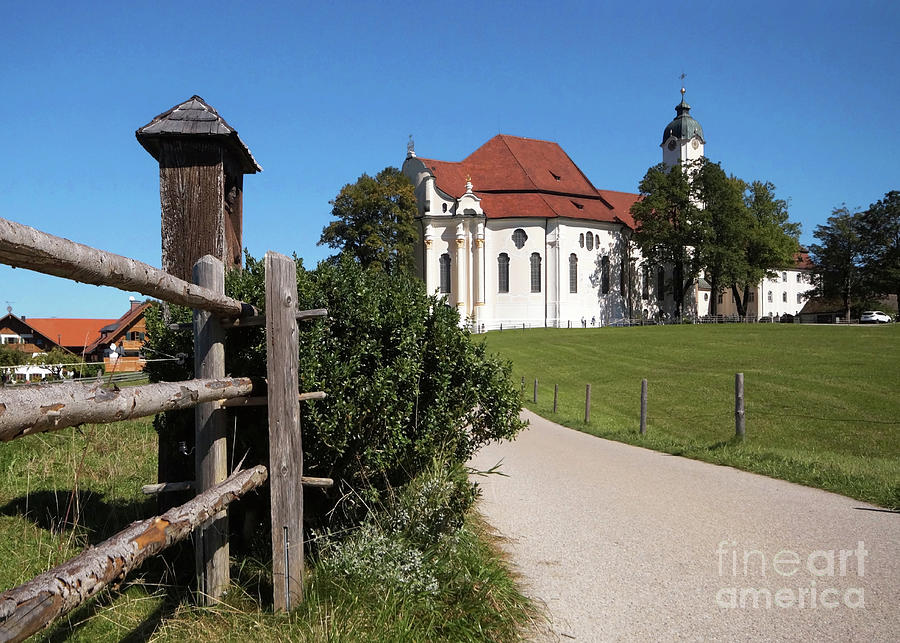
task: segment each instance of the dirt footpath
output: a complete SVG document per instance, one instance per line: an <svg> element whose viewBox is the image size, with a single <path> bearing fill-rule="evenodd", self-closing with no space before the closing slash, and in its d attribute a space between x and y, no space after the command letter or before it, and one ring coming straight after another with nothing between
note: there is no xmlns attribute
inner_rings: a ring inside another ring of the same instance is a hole
<svg viewBox="0 0 900 643"><path fill-rule="evenodd" d="M484 490L480 507L487 519L504 537L504 545L522 576L528 593L546 605L553 633L547 638L565 641L649 640L825 640L900 641L900 513L885 511L845 497L765 477L604 440L565 428L523 411L532 424L516 441L487 447L469 464L484 471L501 461L503 474L476 478Z"/></svg>

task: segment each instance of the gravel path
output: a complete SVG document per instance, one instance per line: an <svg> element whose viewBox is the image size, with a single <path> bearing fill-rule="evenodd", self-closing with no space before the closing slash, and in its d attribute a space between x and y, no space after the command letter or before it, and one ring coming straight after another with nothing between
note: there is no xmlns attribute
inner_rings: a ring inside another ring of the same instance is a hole
<svg viewBox="0 0 900 643"><path fill-rule="evenodd" d="M483 489L481 511L503 537L503 545L521 575L526 592L546 605L552 631L537 639L592 641L621 640L823 640L900 641L900 513L885 511L842 496L720 466L712 465L601 439L562 427L524 410L532 425L514 442L488 446L469 464L484 471L502 460L501 475L476 477Z"/></svg>

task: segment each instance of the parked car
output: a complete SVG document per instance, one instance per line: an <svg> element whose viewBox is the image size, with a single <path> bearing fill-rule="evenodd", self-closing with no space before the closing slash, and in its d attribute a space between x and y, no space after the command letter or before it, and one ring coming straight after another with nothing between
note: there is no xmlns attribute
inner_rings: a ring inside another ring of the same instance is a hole
<svg viewBox="0 0 900 643"><path fill-rule="evenodd" d="M862 311L860 318L860 324L869 323L889 323L893 320L890 316L881 311Z"/></svg>
<svg viewBox="0 0 900 643"><path fill-rule="evenodd" d="M794 323L795 318L793 314L786 313L780 317L780 323Z"/></svg>

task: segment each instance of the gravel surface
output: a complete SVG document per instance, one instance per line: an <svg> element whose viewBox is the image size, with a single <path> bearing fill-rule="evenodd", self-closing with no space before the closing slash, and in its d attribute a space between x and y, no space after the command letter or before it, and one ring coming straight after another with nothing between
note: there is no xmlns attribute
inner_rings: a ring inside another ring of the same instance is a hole
<svg viewBox="0 0 900 643"><path fill-rule="evenodd" d="M504 475L476 476L484 492L479 508L502 536L502 544L520 574L525 591L545 605L552 631L536 635L536 640L683 640L900 641L900 515L846 497L721 466L699 462L589 436L522 411L532 425L515 441L488 446L469 464L484 471L501 461Z"/></svg>

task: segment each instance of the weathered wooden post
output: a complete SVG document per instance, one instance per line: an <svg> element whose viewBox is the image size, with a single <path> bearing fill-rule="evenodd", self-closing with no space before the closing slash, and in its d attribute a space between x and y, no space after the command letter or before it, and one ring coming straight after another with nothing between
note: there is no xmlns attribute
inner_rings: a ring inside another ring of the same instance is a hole
<svg viewBox="0 0 900 643"><path fill-rule="evenodd" d="M591 384L587 384L586 387L585 412L585 422L586 424L590 422L590 415L591 393Z"/></svg>
<svg viewBox="0 0 900 643"><path fill-rule="evenodd" d="M643 435L646 433L647 416L648 388L648 383L647 379L642 379L641 390L641 399L640 422L640 434Z"/></svg>
<svg viewBox="0 0 900 643"><path fill-rule="evenodd" d="M162 213L162 266L165 271L187 281L191 280L191 270L196 259L208 254L218 258L227 267L241 265L243 175L256 173L262 170L236 131L203 99L196 95L161 114L136 131L137 140L160 164L160 198Z"/></svg>
<svg viewBox="0 0 900 643"><path fill-rule="evenodd" d="M558 397L558 384L554 384L554 392L553 413L555 414L557 413Z"/></svg>
<svg viewBox="0 0 900 643"><path fill-rule="evenodd" d="M201 494L227 478L226 411L216 402L203 403L195 407L195 469L196 491ZM195 550L198 596L201 603L210 604L221 598L229 583L228 515L224 511L216 515L212 523L200 531L195 541ZM194 309L194 355L195 377L221 380L225 376L224 353L224 330L215 316L206 311ZM224 266L217 258L207 255L198 260L193 268L193 283L224 295Z"/></svg>
<svg viewBox="0 0 900 643"><path fill-rule="evenodd" d="M215 257L227 267L240 266L242 247L242 209L243 175L262 171L236 131L208 104L197 95L164 112L136 131L137 141L159 162L163 270L190 283L194 263L206 254ZM170 432L160 434L158 449L158 482L176 482L185 480L187 459L175 445L190 438L189 419L179 416ZM181 502L178 494L163 494L158 499L160 512Z"/></svg>
<svg viewBox="0 0 900 643"><path fill-rule="evenodd" d="M536 379L534 380L533 395L533 402L536 404L538 400L538 380Z"/></svg>
<svg viewBox="0 0 900 643"><path fill-rule="evenodd" d="M299 337L297 319L297 296L296 265L289 257L270 251L265 256L266 328L269 431L269 480L271 500L274 606L277 611L288 611L303 601L304 548L303 543L303 493L302 482L303 458L298 397Z"/></svg>
<svg viewBox="0 0 900 643"><path fill-rule="evenodd" d="M745 434L745 419L744 396L744 373L737 373L735 376L735 424L736 436L743 439Z"/></svg>

